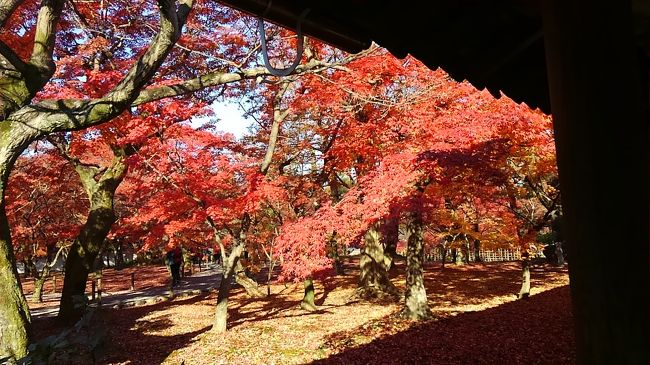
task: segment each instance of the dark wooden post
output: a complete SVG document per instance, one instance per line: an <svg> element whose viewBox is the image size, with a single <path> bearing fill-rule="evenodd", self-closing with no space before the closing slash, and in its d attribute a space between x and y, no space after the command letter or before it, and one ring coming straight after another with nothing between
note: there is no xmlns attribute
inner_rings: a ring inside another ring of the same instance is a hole
<svg viewBox="0 0 650 365"><path fill-rule="evenodd" d="M539 2L543 8L545 44L563 209L563 227L569 264L573 313L575 323L578 364L649 364L648 310L649 306L648 221L648 70L640 68L639 57L634 45L630 2L622 0L599 2L584 0L547 0ZM614 249L625 254L625 259L610 257Z"/></svg>
<svg viewBox="0 0 650 365"><path fill-rule="evenodd" d="M56 293L57 283L57 279L56 274L53 274L52 277L52 282L53 288L52 293Z"/></svg>
<svg viewBox="0 0 650 365"><path fill-rule="evenodd" d="M130 290L133 291L135 290L135 276L133 271L130 275Z"/></svg>

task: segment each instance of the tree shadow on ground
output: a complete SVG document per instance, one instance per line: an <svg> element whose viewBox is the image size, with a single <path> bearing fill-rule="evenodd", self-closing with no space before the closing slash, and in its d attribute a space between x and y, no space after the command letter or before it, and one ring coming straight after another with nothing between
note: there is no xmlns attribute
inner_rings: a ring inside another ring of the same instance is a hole
<svg viewBox="0 0 650 365"><path fill-rule="evenodd" d="M302 284L289 284L280 292L258 298L250 297L243 295L244 291L240 285L234 283L231 293L231 305L229 305L229 312L228 329L234 328L247 322L255 322L264 321L279 317L288 318L331 313L327 310L344 305L330 305L325 303L329 293L337 287L355 285L358 279L358 270L354 273L354 266L348 268L348 274L328 277L322 280L315 280L315 286L317 287L315 303L319 309L315 311L302 311L298 314L289 314L285 312L299 307L301 300L291 299L291 292L298 290L302 291ZM256 276L257 281L266 280L267 271L263 268ZM273 274L272 280L276 280L280 271L277 267ZM344 306L359 301L352 298Z"/></svg>
<svg viewBox="0 0 650 365"><path fill-rule="evenodd" d="M521 286L521 263L517 261L504 263L475 263L458 266L449 264L443 269L439 263L427 264L424 269L425 285L429 301L435 305L439 305L443 301L450 306L458 303L471 304L479 304L497 296L517 296ZM533 291L555 277L557 272L567 272L567 270L548 266L531 269L531 286Z"/></svg>
<svg viewBox="0 0 650 365"><path fill-rule="evenodd" d="M521 263L517 261L504 263L475 263L457 266L449 263L444 269L440 263L429 263L425 265L425 284L429 300L433 307L442 307L441 311L453 311L456 304L477 306L476 311L489 300L501 296L517 297L521 284ZM331 277L315 281L317 288L315 304L319 307L319 311L311 312L305 311L289 315L284 313L300 306L300 300L292 299L287 295L276 293L260 298L243 297L243 289L236 284L231 294L233 304L229 308L229 319L228 328L233 328L247 322L263 321L278 317L296 317L327 313L329 308L334 308L342 305L327 305L326 301L330 292L338 287L354 287L358 284L359 270L358 258L348 258L345 262L345 274ZM533 290L540 284L552 279L555 272L566 272L566 268L547 266L531 269L531 277ZM399 261L389 273L389 277L399 289L404 290L404 281L405 263ZM355 303L360 300L352 295L344 305ZM373 300L378 303L394 303L394 300ZM257 274L258 279L266 277L266 271ZM300 285L299 289L286 287L288 291L302 290ZM277 277L275 271L273 279Z"/></svg>
<svg viewBox="0 0 650 365"><path fill-rule="evenodd" d="M106 338L102 345L101 353L105 354L95 363L99 365L117 363L148 364L158 364L163 362L174 350L188 346L201 334L209 330L211 326L205 326L199 329L178 330L179 326L170 318L149 315L156 313L162 313L175 307L192 305L205 301L209 294L203 294L188 298L162 302L150 305L124 308L119 309L105 308L98 309L94 315L92 325L106 330ZM34 338L38 340L61 331L66 328L53 317L37 318L33 323L34 331ZM136 343L139 350L136 352L130 351ZM174 335L166 335L166 331L170 333L173 327Z"/></svg>
<svg viewBox="0 0 650 365"><path fill-rule="evenodd" d="M321 365L344 364L542 364L575 364L575 357L572 319L570 311L570 293L567 285L532 296L529 300L522 300L506 303L496 307L476 312L469 312L443 318L435 319L414 325L406 331L382 337L371 342L354 347L350 347L349 339L359 335L360 329L355 329L345 333L337 333L330 336L325 345L339 353L312 363ZM340 340L345 338L347 342L339 345ZM383 321L391 321L389 316Z"/></svg>

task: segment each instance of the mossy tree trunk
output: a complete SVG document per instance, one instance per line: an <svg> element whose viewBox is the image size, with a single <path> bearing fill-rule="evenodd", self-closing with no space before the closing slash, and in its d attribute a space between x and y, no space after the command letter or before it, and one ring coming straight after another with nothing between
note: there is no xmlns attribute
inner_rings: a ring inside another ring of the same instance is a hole
<svg viewBox="0 0 650 365"><path fill-rule="evenodd" d="M6 213L4 199L0 203L0 308L0 358L10 357L21 358L27 354L27 347L30 341L30 316L27 302L24 296L15 263Z"/></svg>
<svg viewBox="0 0 650 365"><path fill-rule="evenodd" d="M50 264L46 263L43 269L40 274L38 274L34 281L34 291L30 300L34 303L43 303L43 290L44 284L50 274L51 268Z"/></svg>
<svg viewBox="0 0 650 365"><path fill-rule="evenodd" d="M90 204L87 220L78 236L71 246L65 265L65 273L58 318L67 322L76 321L83 315L84 309L86 283L90 272L94 270L94 262L104 247L107 235L116 219L114 208L114 193L126 174L126 166L124 162L126 155L124 150L114 150L115 156L110 166L101 173L98 168L81 164L78 160L70 159L73 163L88 197ZM98 173L101 177L96 180Z"/></svg>
<svg viewBox="0 0 650 365"><path fill-rule="evenodd" d="M432 314L428 304L426 290L424 284L423 261L423 235L422 218L421 213L416 209L411 214L410 220L407 224L407 228L409 235L407 246L407 262L405 306L402 312L403 316L410 319L419 320L429 318Z"/></svg>
<svg viewBox="0 0 650 365"><path fill-rule="evenodd" d="M231 249L230 254L226 254L225 248L220 239L216 234L215 238L220 246L223 259L222 262L223 271L218 293L216 309L212 330L214 332L221 333L227 331L228 309L229 295L235 273L235 269L241 256L244 251L244 245L242 241L238 241Z"/></svg>
<svg viewBox="0 0 650 365"><path fill-rule="evenodd" d="M317 309L314 301L315 299L315 293L314 286L312 278L307 278L304 282L304 295L302 300L300 304L301 309L308 311L316 311Z"/></svg>
<svg viewBox="0 0 650 365"><path fill-rule="evenodd" d="M364 236L364 245L363 252L360 259L360 270L359 287L356 293L361 297L366 299L381 298L388 296L396 297L399 295L397 289L388 277L388 271L391 265L392 258L384 254L384 249L381 243L381 234L375 225L368 230Z"/></svg>
<svg viewBox="0 0 650 365"><path fill-rule="evenodd" d="M27 347L30 340L30 324L31 320L28 305L24 295L16 265L8 219L6 213L6 200L5 193L11 169L18 157L31 141L31 136L20 133L5 122L0 124L0 358L10 357L15 358L21 358L27 354Z"/></svg>

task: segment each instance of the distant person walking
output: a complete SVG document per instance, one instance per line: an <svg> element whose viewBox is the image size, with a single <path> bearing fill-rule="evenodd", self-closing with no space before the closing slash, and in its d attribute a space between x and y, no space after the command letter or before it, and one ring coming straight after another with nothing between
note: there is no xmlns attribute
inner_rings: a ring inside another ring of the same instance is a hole
<svg viewBox="0 0 650 365"><path fill-rule="evenodd" d="M180 268L183 262L183 256L181 248L177 246L170 250L166 254L166 263L170 270L172 278L172 287L179 286L181 277L180 274Z"/></svg>
<svg viewBox="0 0 650 365"><path fill-rule="evenodd" d="M563 266L564 264L564 254L562 248L561 242L556 242L555 245L555 252L557 259L557 265L559 266Z"/></svg>

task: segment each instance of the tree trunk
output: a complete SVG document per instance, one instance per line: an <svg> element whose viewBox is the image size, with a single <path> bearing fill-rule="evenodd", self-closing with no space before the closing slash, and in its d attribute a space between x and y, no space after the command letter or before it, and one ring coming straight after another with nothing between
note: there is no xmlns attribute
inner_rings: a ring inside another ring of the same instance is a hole
<svg viewBox="0 0 650 365"><path fill-rule="evenodd" d="M339 252L338 242L336 238L336 233L333 233L328 242L328 256L332 259L334 268L336 275L344 275L344 271L343 266Z"/></svg>
<svg viewBox="0 0 650 365"><path fill-rule="evenodd" d="M27 302L24 296L15 263L10 237L8 224L5 212L4 200L0 204L0 278L0 318L0 358L11 357L19 358L24 357L27 353L27 347L30 340L30 316Z"/></svg>
<svg viewBox="0 0 650 365"><path fill-rule="evenodd" d="M44 284L50 272L50 267L47 261L43 269L43 270L39 276L35 277L34 286L34 291L30 300L34 303L43 303L43 290Z"/></svg>
<svg viewBox="0 0 650 365"><path fill-rule="evenodd" d="M173 22L166 15L175 10L172 3L161 2L161 25L160 30L149 48L126 74L125 78L102 99L91 101L59 101L56 108L53 103L44 108L36 105L18 110L27 105L49 80L56 70L52 57L58 20L64 5L63 1L43 2L44 18L38 20L34 51L30 63L37 67L30 67L29 76L14 75L2 79L0 90L0 114L4 119L11 114L12 118L0 121L0 357L23 357L27 352L30 316L17 271L6 213L5 191L11 170L16 160L30 143L47 134L63 130L78 130L105 122L120 114L138 95L140 91L154 75L175 43L188 13L185 9L179 11Z"/></svg>
<svg viewBox="0 0 650 365"><path fill-rule="evenodd" d="M239 260L235 263L235 273L236 271L235 279L236 283L242 286L246 290L248 297L259 298L264 297L264 295L256 281L248 277L245 272L245 269Z"/></svg>
<svg viewBox="0 0 650 365"><path fill-rule="evenodd" d="M15 260L8 221L6 214L5 199L5 192L11 167L22 149L15 153L9 148L0 148L0 358L10 357L21 358L27 354L27 347L30 341L30 324L31 320L28 305L23 292ZM0 129L0 143L14 141L11 135Z"/></svg>
<svg viewBox="0 0 650 365"><path fill-rule="evenodd" d="M480 240L476 239L474 241L474 258L475 262L482 262L482 258L480 256Z"/></svg>
<svg viewBox="0 0 650 365"><path fill-rule="evenodd" d="M389 297L398 298L399 292L392 282L388 279L388 271L391 265L392 258L384 254L384 250L380 242L380 234L376 227L371 227L366 233L364 237L364 248L360 260L360 272L359 287L356 292L358 296L365 299L371 299Z"/></svg>
<svg viewBox="0 0 650 365"><path fill-rule="evenodd" d="M518 297L520 299L528 299L530 294L530 261L527 257L522 260L522 285Z"/></svg>
<svg viewBox="0 0 650 365"><path fill-rule="evenodd" d="M411 218L408 223L407 228L409 232L409 236L407 244L407 268L406 283L405 306L402 312L403 316L410 319L419 320L429 318L432 314L428 304L427 296L424 284L423 265L423 246L422 219L420 211L414 211Z"/></svg>
<svg viewBox="0 0 650 365"><path fill-rule="evenodd" d="M270 296L271 294L271 281L274 267L274 263L272 259L273 258L269 258L268 270L267 277L266 288L267 286L267 296Z"/></svg>
<svg viewBox="0 0 650 365"><path fill-rule="evenodd" d="M312 278L309 278L304 281L304 295L300 305L301 309L308 311L316 311L317 308L314 302L315 292Z"/></svg>
<svg viewBox="0 0 650 365"><path fill-rule="evenodd" d="M233 246L229 255L225 254L225 249L221 248L223 272L219 288L215 316L212 329L213 332L221 333L227 331L228 307L229 296L233 277L235 274L235 269L244 250L244 246L243 239L246 239L243 234L238 242Z"/></svg>
<svg viewBox="0 0 650 365"><path fill-rule="evenodd" d="M232 278L232 270L226 271L224 268L224 272L219 286L217 302L214 320L212 330L214 332L221 333L226 332L227 328L228 311L228 307L229 295L231 286Z"/></svg>
<svg viewBox="0 0 650 365"><path fill-rule="evenodd" d="M25 274L30 276L31 277L36 278L38 275L38 270L33 260L31 255L27 255L26 259L23 261L25 266Z"/></svg>
<svg viewBox="0 0 650 365"><path fill-rule="evenodd" d="M392 212L392 213L389 217L385 219L382 228L382 239L384 246L384 255L390 259L389 271L395 267L395 261L398 255L396 251L399 238L399 217L396 212Z"/></svg>
<svg viewBox="0 0 650 365"><path fill-rule="evenodd" d="M90 207L87 220L79 235L71 246L69 254L65 263L65 272L63 288L61 296L58 318L67 322L76 321L83 315L85 308L85 289L89 273L94 269L94 262L101 251L106 241L106 237L116 219L113 203L115 191L126 173L126 166L124 162L125 155L116 151L114 160L109 168L102 175L98 182L95 178L96 170L82 166L75 166L90 202Z"/></svg>
<svg viewBox="0 0 650 365"><path fill-rule="evenodd" d="M441 251L442 267L444 270L447 257L447 250L446 246L441 246Z"/></svg>
<svg viewBox="0 0 650 365"><path fill-rule="evenodd" d="M456 248L458 249L453 249L455 250L454 261L455 265L460 266L465 264L463 254L464 253L462 248Z"/></svg>

